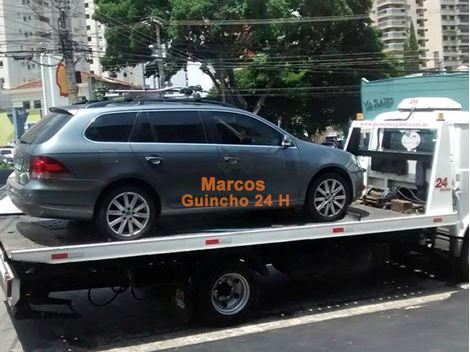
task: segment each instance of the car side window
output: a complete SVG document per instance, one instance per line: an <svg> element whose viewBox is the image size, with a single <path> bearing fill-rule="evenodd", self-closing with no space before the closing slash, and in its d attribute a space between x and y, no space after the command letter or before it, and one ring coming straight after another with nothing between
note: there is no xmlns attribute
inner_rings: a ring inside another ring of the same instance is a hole
<svg viewBox="0 0 470 352"><path fill-rule="evenodd" d="M266 124L248 116L234 113L212 111L210 114L212 117L219 136L219 143L224 144L251 145L280 146L282 141L282 134Z"/></svg>
<svg viewBox="0 0 470 352"><path fill-rule="evenodd" d="M135 122L137 112L126 112L124 113L111 113L100 116L94 120L85 132L85 137L93 141L106 142L127 142Z"/></svg>
<svg viewBox="0 0 470 352"><path fill-rule="evenodd" d="M137 121L131 135L130 140L131 142L148 143L156 142L155 141L150 123L147 116L147 112L144 112L139 114Z"/></svg>
<svg viewBox="0 0 470 352"><path fill-rule="evenodd" d="M198 111L156 111L147 113L148 119L154 133L157 142L162 143L206 143L206 139L201 119Z"/></svg>

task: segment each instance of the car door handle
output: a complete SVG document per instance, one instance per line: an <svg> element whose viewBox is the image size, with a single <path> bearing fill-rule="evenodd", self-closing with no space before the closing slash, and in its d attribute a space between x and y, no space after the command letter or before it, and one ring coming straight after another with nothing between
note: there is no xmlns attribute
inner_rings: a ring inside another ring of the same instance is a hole
<svg viewBox="0 0 470 352"><path fill-rule="evenodd" d="M234 156L224 156L223 158L225 162L227 162L231 164L237 164L239 162L239 158Z"/></svg>
<svg viewBox="0 0 470 352"><path fill-rule="evenodd" d="M151 156L146 156L145 159L147 162L153 165L160 165L162 163L163 159L159 157Z"/></svg>

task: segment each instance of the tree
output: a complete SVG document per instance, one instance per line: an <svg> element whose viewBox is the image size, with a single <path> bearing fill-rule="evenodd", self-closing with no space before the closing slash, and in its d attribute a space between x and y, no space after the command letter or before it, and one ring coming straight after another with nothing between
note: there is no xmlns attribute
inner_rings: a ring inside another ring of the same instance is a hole
<svg viewBox="0 0 470 352"><path fill-rule="evenodd" d="M416 36L414 28L413 22L410 23L409 33L408 40L405 44L404 48L404 52L403 67L404 71L408 73L419 72L420 66L419 50Z"/></svg>
<svg viewBox="0 0 470 352"><path fill-rule="evenodd" d="M99 9L96 18L107 25L106 37L108 46L105 58L108 66L117 66L151 59L148 45L153 44L156 21L163 22L163 39L169 47L165 64L168 73L175 72L186 64L187 59L203 63L201 69L212 79L215 89L214 93L223 100L256 112L275 122L280 120L284 126L311 134L329 124L346 122L355 112L360 111L359 84L362 76L370 80L382 78L395 74L395 69L384 56L379 34L372 26L369 19L333 21L287 23L273 20L262 24L251 23L256 19L329 17L334 16L345 17L360 14L368 14L371 6L371 0L239 0L235 2L231 0L96 0ZM225 25L221 23L204 25L203 20L243 20L240 24ZM201 22L182 25L186 20L200 20Z"/></svg>

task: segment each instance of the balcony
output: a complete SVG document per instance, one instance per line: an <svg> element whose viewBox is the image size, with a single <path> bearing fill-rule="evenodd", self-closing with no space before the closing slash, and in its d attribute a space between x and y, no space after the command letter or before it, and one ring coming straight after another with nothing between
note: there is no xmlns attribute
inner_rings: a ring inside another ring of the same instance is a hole
<svg viewBox="0 0 470 352"><path fill-rule="evenodd" d="M467 25L469 24L469 20L468 16L464 16L460 15L457 18L457 23L460 25Z"/></svg>
<svg viewBox="0 0 470 352"><path fill-rule="evenodd" d="M402 51L404 48L404 43L389 43L384 45L384 51Z"/></svg>
<svg viewBox="0 0 470 352"><path fill-rule="evenodd" d="M442 19L441 22L442 25L446 25L450 26L458 24L457 23L457 19Z"/></svg>
<svg viewBox="0 0 470 352"><path fill-rule="evenodd" d="M378 0L377 3L377 7L385 5L406 5L406 0Z"/></svg>
<svg viewBox="0 0 470 352"><path fill-rule="evenodd" d="M387 32L383 33L382 38L383 40L400 39L406 40L406 32L402 31L398 31L396 32Z"/></svg>
<svg viewBox="0 0 470 352"><path fill-rule="evenodd" d="M379 11L378 10L377 17L380 18L388 16L397 16L402 17L406 16L406 12L405 9L401 9L391 8L392 9L388 9Z"/></svg>
<svg viewBox="0 0 470 352"><path fill-rule="evenodd" d="M444 15L456 15L456 10L454 9L441 9L441 14Z"/></svg>
<svg viewBox="0 0 470 352"><path fill-rule="evenodd" d="M457 35L457 31L455 30L443 30L442 33L443 35L450 36L455 36Z"/></svg>
<svg viewBox="0 0 470 352"><path fill-rule="evenodd" d="M390 28L394 28L394 27L398 28L402 28L406 30L407 27L406 22L407 21L394 21L390 20L388 21L383 21L378 23L379 28L383 29Z"/></svg>

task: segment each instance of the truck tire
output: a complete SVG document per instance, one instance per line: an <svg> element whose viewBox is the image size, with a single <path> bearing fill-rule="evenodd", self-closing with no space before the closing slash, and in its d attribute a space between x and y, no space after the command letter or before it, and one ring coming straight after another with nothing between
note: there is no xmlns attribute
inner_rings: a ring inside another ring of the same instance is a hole
<svg viewBox="0 0 470 352"><path fill-rule="evenodd" d="M351 201L351 191L347 181L340 174L333 172L328 172L330 173L321 174L312 181L308 189L304 208L307 215L320 222L336 221L342 219L346 214L349 205Z"/></svg>
<svg viewBox="0 0 470 352"><path fill-rule="evenodd" d="M114 188L109 191L103 196L98 205L95 216L95 223L97 227L105 237L120 241L135 240L147 235L153 228L156 216L156 207L153 199L144 188L133 185L123 186Z"/></svg>
<svg viewBox="0 0 470 352"><path fill-rule="evenodd" d="M221 326L233 324L243 319L255 305L258 297L259 289L257 274L253 269L243 262L229 262L213 269L203 277L195 289L195 296L196 312L200 320L211 325Z"/></svg>

